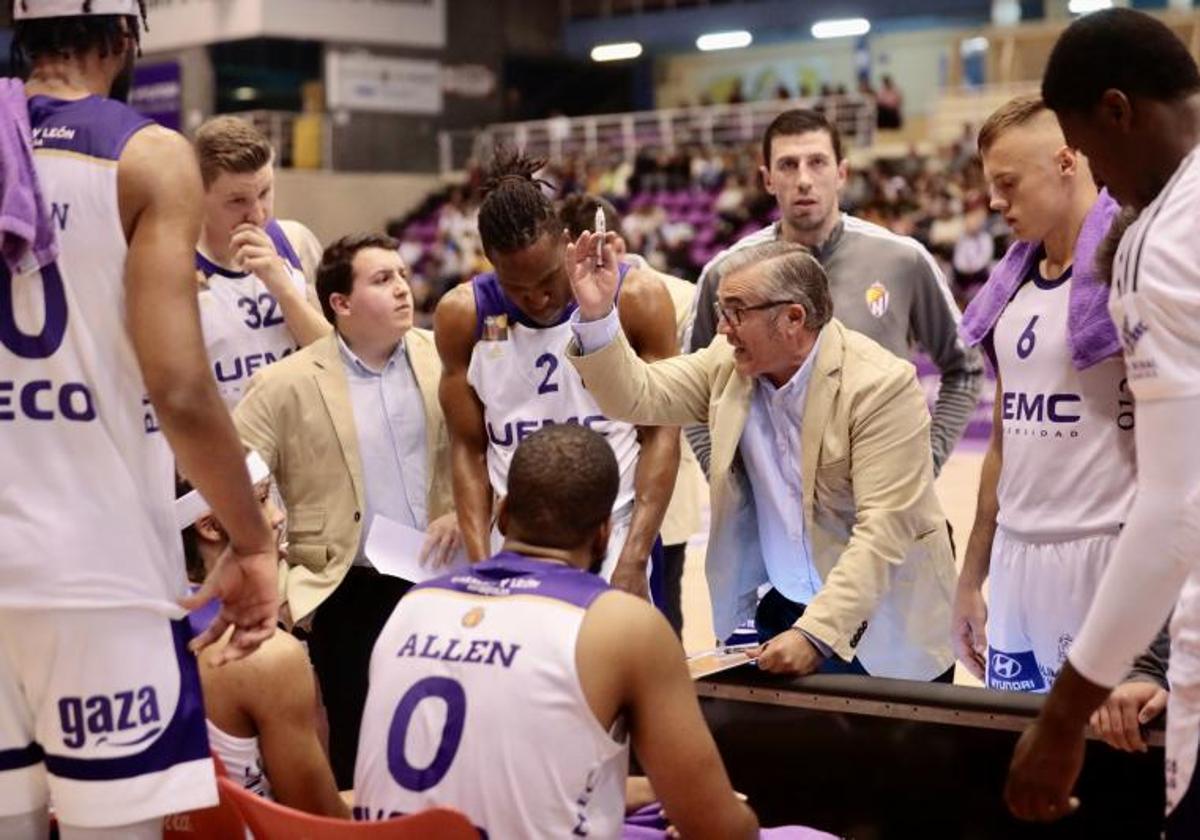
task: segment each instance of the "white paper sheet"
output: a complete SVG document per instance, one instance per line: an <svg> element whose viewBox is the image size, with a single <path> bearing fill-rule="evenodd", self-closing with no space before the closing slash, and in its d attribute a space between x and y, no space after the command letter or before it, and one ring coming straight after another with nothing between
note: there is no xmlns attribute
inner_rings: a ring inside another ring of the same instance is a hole
<svg viewBox="0 0 1200 840"><path fill-rule="evenodd" d="M469 566L465 550L461 547L452 554L450 565L438 567L422 565L419 559L427 534L377 514L373 518L366 541L365 553L372 566L381 573L417 583Z"/></svg>

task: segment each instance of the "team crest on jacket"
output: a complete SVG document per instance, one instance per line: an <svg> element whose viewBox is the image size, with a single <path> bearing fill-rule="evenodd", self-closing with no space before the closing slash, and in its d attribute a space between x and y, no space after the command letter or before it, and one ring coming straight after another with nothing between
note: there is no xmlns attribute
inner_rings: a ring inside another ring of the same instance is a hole
<svg viewBox="0 0 1200 840"><path fill-rule="evenodd" d="M865 299L869 310L874 317L881 319L888 309L890 300L889 293L886 287L881 282L875 282L866 290Z"/></svg>

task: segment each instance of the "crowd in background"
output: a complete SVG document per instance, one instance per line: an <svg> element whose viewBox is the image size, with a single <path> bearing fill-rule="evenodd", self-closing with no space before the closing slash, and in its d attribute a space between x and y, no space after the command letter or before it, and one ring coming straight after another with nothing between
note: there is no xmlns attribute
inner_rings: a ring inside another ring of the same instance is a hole
<svg viewBox="0 0 1200 840"><path fill-rule="evenodd" d="M607 197L624 215L623 233L632 252L640 254L659 270L694 281L707 261L743 236L778 219L776 201L762 189L757 144L725 149L686 148L673 152L646 152L629 161L615 154L590 158L576 155L548 164L540 176L556 198L580 192ZM912 146L903 157L877 157L865 166L851 166L841 201L844 211L920 241L937 257L959 303L964 305L986 278L987 271L1008 245L1008 231L1000 215L990 211L973 131L966 126L960 138L928 155ZM482 170L472 166L464 183L431 195L407 216L392 223L388 231L403 242L402 254L414 273L414 293L426 324L437 301L448 289L490 267L480 244L476 225Z"/></svg>

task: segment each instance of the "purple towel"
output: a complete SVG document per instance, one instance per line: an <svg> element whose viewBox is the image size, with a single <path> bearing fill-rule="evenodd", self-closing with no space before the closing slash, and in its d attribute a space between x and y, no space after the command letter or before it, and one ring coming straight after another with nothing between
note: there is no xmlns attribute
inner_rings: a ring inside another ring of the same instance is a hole
<svg viewBox="0 0 1200 840"><path fill-rule="evenodd" d="M1121 348L1118 335L1108 311L1109 287L1098 279L1094 263L1096 250L1105 237L1120 208L1104 189L1085 218L1075 244L1071 285L1069 293L1068 332L1072 362L1078 370L1083 370L1119 352ZM964 312L959 333L970 346L978 345L995 326L1001 314L1027 275L1040 247L1037 243L1015 242L993 270L987 282Z"/></svg>
<svg viewBox="0 0 1200 840"><path fill-rule="evenodd" d="M0 78L0 253L12 274L25 273L52 263L58 255L57 242L42 197L32 153L32 133L29 120L27 100L23 83L18 79Z"/></svg>
<svg viewBox="0 0 1200 840"><path fill-rule="evenodd" d="M668 822L662 817L662 803L654 802L626 816L621 836L622 840L665 840ZM836 835L801 826L783 826L781 827L760 829L761 840L837 840Z"/></svg>

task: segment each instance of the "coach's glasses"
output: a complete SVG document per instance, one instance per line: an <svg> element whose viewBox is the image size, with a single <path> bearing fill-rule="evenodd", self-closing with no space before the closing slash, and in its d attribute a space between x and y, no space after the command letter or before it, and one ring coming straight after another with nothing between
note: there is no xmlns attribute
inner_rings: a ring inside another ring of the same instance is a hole
<svg viewBox="0 0 1200 840"><path fill-rule="evenodd" d="M718 300L713 302L714 313L718 324L723 320L735 328L741 327L745 312L763 310L782 305L791 305L799 302L792 300L775 300L753 305L739 306L725 306Z"/></svg>

